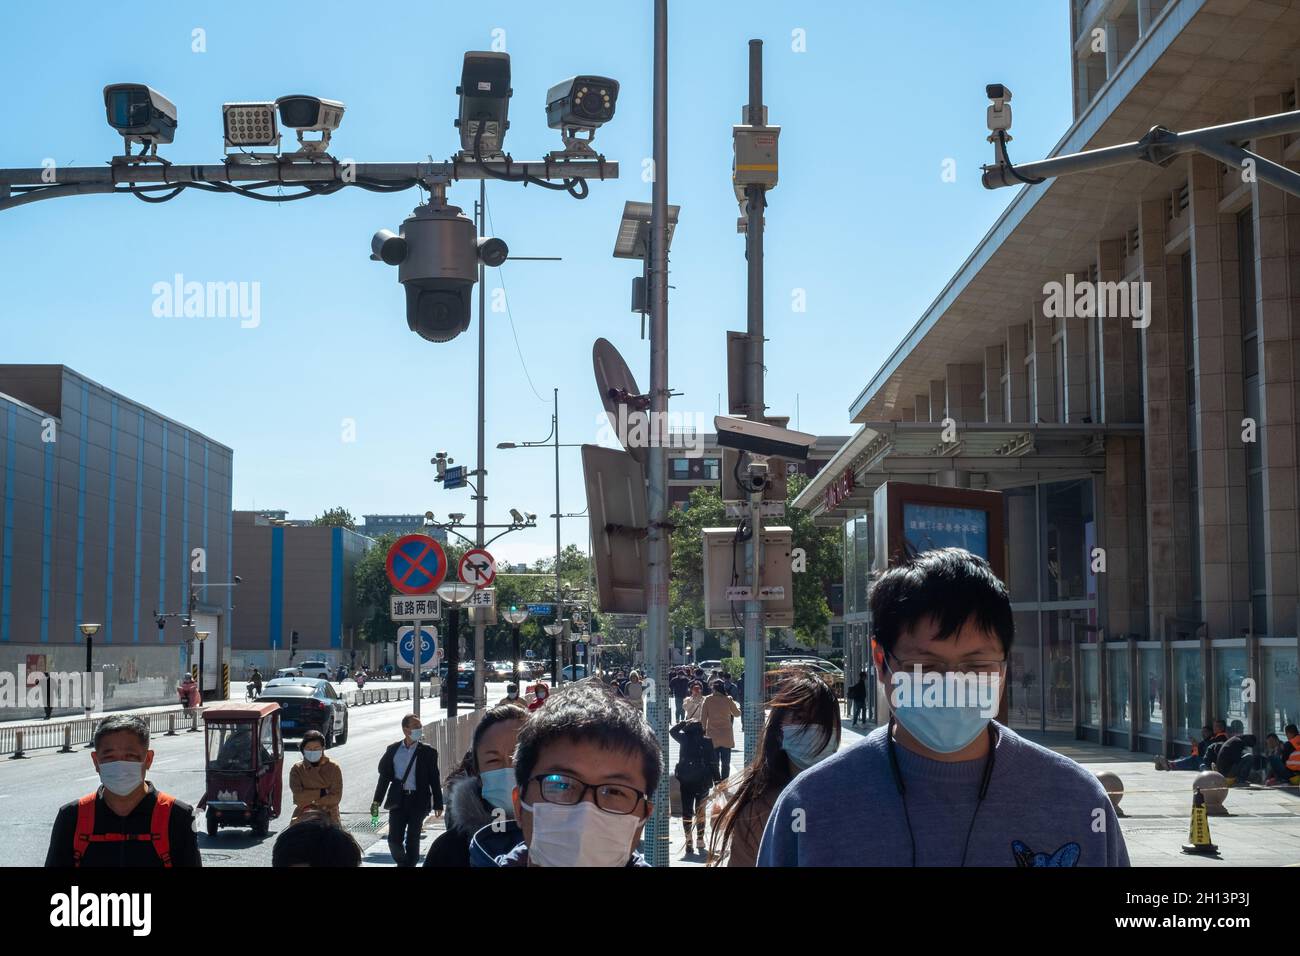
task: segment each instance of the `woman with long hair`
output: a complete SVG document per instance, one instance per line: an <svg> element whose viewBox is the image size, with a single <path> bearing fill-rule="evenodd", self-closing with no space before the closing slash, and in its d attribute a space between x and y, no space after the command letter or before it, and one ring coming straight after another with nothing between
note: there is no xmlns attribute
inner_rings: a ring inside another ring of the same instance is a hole
<svg viewBox="0 0 1300 956"><path fill-rule="evenodd" d="M779 682L769 703L770 713L753 759L733 780L730 795L712 830L709 858L710 865L746 866L755 866L760 841L769 816L780 793L798 773L832 754L838 749L841 733L839 706L833 691L820 677L801 669L794 668L778 673Z"/></svg>

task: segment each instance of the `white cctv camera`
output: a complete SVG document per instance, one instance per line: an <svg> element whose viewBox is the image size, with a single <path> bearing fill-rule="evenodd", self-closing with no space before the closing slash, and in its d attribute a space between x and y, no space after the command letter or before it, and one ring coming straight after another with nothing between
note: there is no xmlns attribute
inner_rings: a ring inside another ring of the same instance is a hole
<svg viewBox="0 0 1300 956"><path fill-rule="evenodd" d="M806 460L811 446L816 442L816 436L775 426L741 417L729 416L715 416L714 422L719 445L764 456L779 456L787 459Z"/></svg>
<svg viewBox="0 0 1300 956"><path fill-rule="evenodd" d="M993 133L1008 132L1012 124L1012 112L1009 104L1012 98L1012 93L1010 89L1002 84L995 83L986 85L986 95L991 102L987 110L987 121L988 129Z"/></svg>

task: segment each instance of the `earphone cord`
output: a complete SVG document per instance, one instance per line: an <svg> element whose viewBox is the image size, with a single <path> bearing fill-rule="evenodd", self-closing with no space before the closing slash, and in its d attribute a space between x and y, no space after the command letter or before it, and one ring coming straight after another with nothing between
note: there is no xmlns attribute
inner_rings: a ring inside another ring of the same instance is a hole
<svg viewBox="0 0 1300 956"><path fill-rule="evenodd" d="M991 721L988 727L989 749L986 759L976 807L971 819L963 848L963 852L960 866L965 867L970 842L977 817L991 782L997 738L996 725ZM891 715L887 732L887 741L889 758L903 809L911 846L911 866L916 868L916 842L906 801L905 790L895 751L894 732L895 718Z"/></svg>

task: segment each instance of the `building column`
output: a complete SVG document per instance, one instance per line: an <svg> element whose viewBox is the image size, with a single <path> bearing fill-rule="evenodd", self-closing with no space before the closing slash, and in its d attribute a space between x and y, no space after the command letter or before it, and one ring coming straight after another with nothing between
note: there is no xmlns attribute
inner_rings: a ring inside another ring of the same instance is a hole
<svg viewBox="0 0 1300 956"><path fill-rule="evenodd" d="M1082 317L1067 317L1062 319L1065 381L1063 390L1066 405L1060 420L1072 423L1080 423L1086 418L1096 419L1090 406L1087 373L1087 332L1089 320Z"/></svg>
<svg viewBox="0 0 1300 956"><path fill-rule="evenodd" d="M1263 454L1263 521L1267 634L1279 636L1296 634L1296 604L1300 596L1297 554L1297 487L1300 471L1297 467L1297 420L1300 416L1298 336L1292 318L1300 309L1300 289L1292 279L1292 271L1300 266L1300 200L1256 180L1252 187L1255 238L1256 302L1260 355L1260 421L1257 426ZM1262 157L1282 164L1283 140L1275 138L1254 142L1254 148ZM1279 96L1253 98L1252 115L1264 115L1285 109Z"/></svg>
<svg viewBox="0 0 1300 956"><path fill-rule="evenodd" d="M1026 324L1012 324L1007 327L1006 342L1006 357L1007 393L1010 399L1009 422L1022 423L1031 421L1029 410L1029 380L1027 363Z"/></svg>
<svg viewBox="0 0 1300 956"><path fill-rule="evenodd" d="M979 396L981 388L982 372L981 366L976 364L948 364L945 370L945 399L949 417L958 422L984 421L983 406Z"/></svg>
<svg viewBox="0 0 1300 956"><path fill-rule="evenodd" d="M919 394L914 397L915 422L927 422L931 421L930 406L930 398L928 394L923 395Z"/></svg>
<svg viewBox="0 0 1300 956"><path fill-rule="evenodd" d="M1143 413L1139 401L1139 378L1141 371L1138 359L1138 330L1133 327L1132 318L1125 316L1099 316L1101 347L1099 359L1101 406L1097 420L1107 422L1141 422ZM1120 238L1099 241L1097 254L1099 283L1119 283L1124 277L1125 241ZM1099 295L1099 302L1107 298Z"/></svg>
<svg viewBox="0 0 1300 956"><path fill-rule="evenodd" d="M1189 161L1189 215L1191 248L1193 347L1195 352L1196 470L1199 485L1197 525L1200 537L1200 575L1201 612L1211 637L1236 637L1248 626L1250 601L1246 515L1246 461L1240 441L1240 423L1244 415L1238 261L1235 216L1218 213L1220 166L1211 159L1194 154Z"/></svg>
<svg viewBox="0 0 1300 956"><path fill-rule="evenodd" d="M1045 316L1042 301L1036 301L1033 306L1032 317L1032 368L1030 421L1036 423L1049 423L1059 421L1056 405L1056 375L1053 348L1055 319Z"/></svg>
<svg viewBox="0 0 1300 956"><path fill-rule="evenodd" d="M984 395L983 408L985 422L1003 422L1005 418L1002 378L1003 374L1003 347L999 345L984 348L983 378L982 379Z"/></svg>
<svg viewBox="0 0 1300 956"><path fill-rule="evenodd" d="M935 423L942 422L944 418L949 416L946 399L946 382L942 380L930 380L929 388L930 421Z"/></svg>
<svg viewBox="0 0 1300 956"><path fill-rule="evenodd" d="M1150 601L1147 633L1158 638L1163 617L1192 618L1191 600L1186 381L1179 257L1165 255L1166 212L1163 197L1139 203L1140 280L1143 284L1146 327L1142 331L1144 346L1145 451L1147 506L1147 571Z"/></svg>

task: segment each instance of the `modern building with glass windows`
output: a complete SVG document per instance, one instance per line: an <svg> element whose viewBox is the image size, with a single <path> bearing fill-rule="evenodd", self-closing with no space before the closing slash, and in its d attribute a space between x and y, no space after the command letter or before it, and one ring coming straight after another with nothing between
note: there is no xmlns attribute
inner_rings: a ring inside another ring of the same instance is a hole
<svg viewBox="0 0 1300 956"><path fill-rule="evenodd" d="M847 671L868 665L867 587L873 563L872 493L886 479L999 490L1005 494L1005 564L1018 630L1010 665L1010 723L1017 728L1061 731L1138 751L1185 753L1203 724L1218 716L1260 734L1280 730L1300 712L1297 605L1300 600L1300 200L1198 155L1160 167L1139 163L1020 187L1004 213L850 406L850 419L861 427L795 502L845 532L845 622L849 630ZM1075 0L1071 5L1076 115L1052 155L1136 140L1157 124L1181 131L1294 109L1300 81L1300 5L1236 0ZM1300 167L1300 137L1254 141L1248 148L1275 162ZM1098 34L1108 39L1099 55L1090 42Z"/></svg>
<svg viewBox="0 0 1300 956"><path fill-rule="evenodd" d="M85 641L79 625L94 623L92 668L103 678L106 709L175 702L175 684L198 658L196 641L180 625L192 591L196 596L194 632L205 631L203 691L210 697L222 691L221 666L229 657L231 629L231 544L232 449L60 365L0 365L0 671L17 673L19 668L81 673L85 666ZM18 710L12 717L39 716L41 711Z"/></svg>

